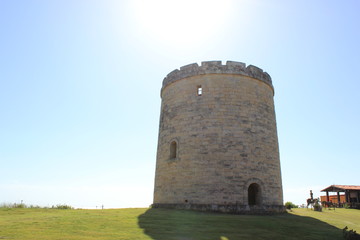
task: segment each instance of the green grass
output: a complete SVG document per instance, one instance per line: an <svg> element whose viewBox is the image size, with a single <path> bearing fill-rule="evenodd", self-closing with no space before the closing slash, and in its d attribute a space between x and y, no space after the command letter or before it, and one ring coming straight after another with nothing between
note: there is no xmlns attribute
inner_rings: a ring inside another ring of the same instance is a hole
<svg viewBox="0 0 360 240"><path fill-rule="evenodd" d="M288 214L269 216L255 216L239 215L217 214L177 210L155 209L121 209L99 210L70 210L48 209L6 208L0 208L0 239L25 240L59 240L124 239L139 240L144 239L167 240L227 240L252 239L342 239L342 229L346 226L360 232L360 211L348 209L325 210L323 213L305 209L294 209Z"/></svg>
<svg viewBox="0 0 360 240"><path fill-rule="evenodd" d="M310 217L315 218L323 222L325 222L331 225L342 229L346 226L350 229L357 230L355 231L360 232L360 210L352 209L335 208L337 209L335 210L329 210L325 209L324 208L322 212L313 211L310 209L293 209L290 213L294 214L298 216Z"/></svg>

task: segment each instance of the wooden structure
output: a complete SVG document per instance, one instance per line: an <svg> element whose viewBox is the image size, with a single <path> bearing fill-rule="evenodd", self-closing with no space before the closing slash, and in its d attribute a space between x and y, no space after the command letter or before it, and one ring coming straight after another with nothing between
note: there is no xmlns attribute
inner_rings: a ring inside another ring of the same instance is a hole
<svg viewBox="0 0 360 240"><path fill-rule="evenodd" d="M346 203L345 194L340 194L340 201L338 201L338 197L337 195L321 196L320 197L320 201L323 202L330 202L335 204L338 205L342 203Z"/></svg>
<svg viewBox="0 0 360 240"><path fill-rule="evenodd" d="M326 202L330 202L337 203L339 207L340 206L341 206L345 203L350 205L351 207L358 208L360 207L360 186L348 185L332 185L320 191L322 192L326 192L326 198ZM329 192L336 192L337 196L336 201L332 201L334 200L334 196L329 196ZM325 198L325 196L323 196L322 195L321 200L323 200L323 197ZM340 193L344 193L345 194L340 194Z"/></svg>

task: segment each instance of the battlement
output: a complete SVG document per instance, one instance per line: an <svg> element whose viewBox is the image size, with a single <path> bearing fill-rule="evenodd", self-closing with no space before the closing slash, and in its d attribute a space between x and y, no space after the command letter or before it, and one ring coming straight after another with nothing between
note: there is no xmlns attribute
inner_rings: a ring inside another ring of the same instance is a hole
<svg viewBox="0 0 360 240"><path fill-rule="evenodd" d="M196 63L191 64L180 67L180 70L177 69L171 72L164 78L162 87L163 89L168 85L178 80L198 75L211 74L236 74L245 76L257 79L264 82L268 85L273 89L272 81L270 76L268 73L257 67L252 65L248 65L247 68L245 63L232 61L227 61L223 66L221 61L203 61L200 66Z"/></svg>

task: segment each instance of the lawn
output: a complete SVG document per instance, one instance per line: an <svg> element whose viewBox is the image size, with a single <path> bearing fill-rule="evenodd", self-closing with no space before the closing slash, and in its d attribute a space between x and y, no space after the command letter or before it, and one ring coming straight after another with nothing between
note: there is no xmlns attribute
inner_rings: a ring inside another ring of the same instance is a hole
<svg viewBox="0 0 360 240"><path fill-rule="evenodd" d="M227 240L252 239L342 239L342 229L346 226L360 232L360 211L348 209L325 210L324 212L315 212L309 209L295 209L288 214L269 216L230 215L176 210L156 209L120 209L98 210L77 210L0 208L0 239L25 240L60 240L123 239L139 240L144 239L167 240Z"/></svg>
<svg viewBox="0 0 360 240"><path fill-rule="evenodd" d="M352 209L347 209L339 208L341 209L336 208L336 210L329 210L325 209L321 212L314 211L310 209L293 209L290 213L294 214L298 216L311 217L327 223L338 228L343 228L346 226L350 229L357 230L355 231L360 232L360 210Z"/></svg>

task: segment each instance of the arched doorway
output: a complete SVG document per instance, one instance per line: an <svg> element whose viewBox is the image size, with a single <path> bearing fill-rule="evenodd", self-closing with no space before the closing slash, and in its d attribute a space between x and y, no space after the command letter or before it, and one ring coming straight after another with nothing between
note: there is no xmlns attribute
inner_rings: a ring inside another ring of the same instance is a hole
<svg viewBox="0 0 360 240"><path fill-rule="evenodd" d="M261 193L261 189L259 185L255 183L251 183L248 189L248 204L251 205L261 205L262 200Z"/></svg>

